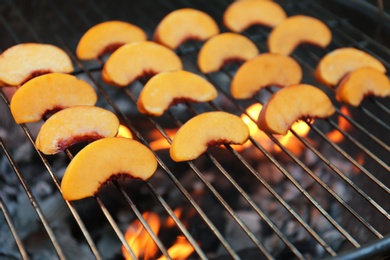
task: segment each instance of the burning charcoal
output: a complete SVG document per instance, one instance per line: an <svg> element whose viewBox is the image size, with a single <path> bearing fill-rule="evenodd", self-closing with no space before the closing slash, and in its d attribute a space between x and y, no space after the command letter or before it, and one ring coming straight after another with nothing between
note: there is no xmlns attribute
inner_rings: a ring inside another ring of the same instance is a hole
<svg viewBox="0 0 390 260"><path fill-rule="evenodd" d="M321 234L331 229L332 227L332 226L328 220L316 209L313 208L312 210L311 217L311 222L310 224L313 228L315 230L319 233Z"/></svg>
<svg viewBox="0 0 390 260"><path fill-rule="evenodd" d="M265 161L261 163L260 162L257 168L257 172L265 179L265 181L272 185L273 184L277 184L281 182L284 177L283 173L271 162L267 162Z"/></svg>
<svg viewBox="0 0 390 260"><path fill-rule="evenodd" d="M32 191L38 198L42 198L47 196L51 194L52 194L53 190L52 186L50 185L45 181L39 180L36 185L35 184L32 190Z"/></svg>
<svg viewBox="0 0 390 260"><path fill-rule="evenodd" d="M330 230L323 234L323 239L328 243L330 247L334 248L337 251L346 240L346 238L340 234L337 230L333 229L334 230Z"/></svg>
<svg viewBox="0 0 390 260"><path fill-rule="evenodd" d="M3 259L19 259L20 255L17 249L15 242L11 233L9 227L6 222L1 213L0 216L0 258Z"/></svg>
<svg viewBox="0 0 390 260"><path fill-rule="evenodd" d="M283 198L287 201L292 201L294 200L302 194L300 192L292 183L288 182L285 186L285 190L282 195Z"/></svg>
<svg viewBox="0 0 390 260"><path fill-rule="evenodd" d="M236 222L230 215L227 215L227 220L224 233L226 239L235 251L239 251L253 247L253 242L248 236L245 232ZM251 211L237 211L236 213L239 218L245 223L248 228L255 236L259 237L261 232L260 217L255 212Z"/></svg>

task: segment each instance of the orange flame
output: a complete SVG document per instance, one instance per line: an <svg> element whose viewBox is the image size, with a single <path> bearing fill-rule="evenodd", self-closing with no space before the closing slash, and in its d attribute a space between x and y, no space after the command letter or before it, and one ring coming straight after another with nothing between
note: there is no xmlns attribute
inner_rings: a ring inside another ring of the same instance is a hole
<svg viewBox="0 0 390 260"><path fill-rule="evenodd" d="M118 130L117 136L120 137L122 137L132 139L133 137L131 131L125 126L121 124L120 123Z"/></svg>
<svg viewBox="0 0 390 260"><path fill-rule="evenodd" d="M157 138L157 139L149 143L150 148L154 151L162 150L165 149L169 149L171 145L170 144L165 138L166 137L161 137L161 133L157 130L151 133L152 138ZM166 130L166 134L170 137L171 140L173 138L177 131L177 129L168 129L170 130Z"/></svg>
<svg viewBox="0 0 390 260"><path fill-rule="evenodd" d="M137 258L142 258L146 260L151 259L155 259L158 248L149 234L144 228L139 220L135 220L135 221L131 223L127 230L125 234L125 238L131 248L133 252ZM169 255L172 259L184 259L188 257L194 250L194 249L185 237L179 236L174 243L167 251ZM157 235L161 226L161 222L159 217L157 214L150 212L145 212L143 216L149 225L153 232ZM164 223L164 227L169 228L174 227L175 223L172 218L168 218ZM126 260L132 259L126 249L122 246L122 251L124 256ZM183 210L179 209L175 209L174 214L179 218ZM159 258L157 258L162 260L167 258L163 256Z"/></svg>
<svg viewBox="0 0 390 260"><path fill-rule="evenodd" d="M336 143L337 143L341 142L344 138L344 135L336 129L334 129L334 130L328 133L327 132L327 137L332 141ZM348 131L353 126L349 123L350 122L343 117L344 116L339 116L338 119L338 124L341 130ZM343 106L340 110L342 113L349 117L351 116L350 112L347 107Z"/></svg>
<svg viewBox="0 0 390 260"><path fill-rule="evenodd" d="M125 238L137 258L142 256L146 259L151 259L156 253L158 249L152 238L151 238L149 234L144 228L142 224L139 220L135 220L137 221L132 222L128 228L125 234ZM154 213L150 212L146 212L142 215L149 225L152 231L156 234L160 228L160 221L158 215ZM122 248L122 251L126 260L132 259L125 248Z"/></svg>
<svg viewBox="0 0 390 260"><path fill-rule="evenodd" d="M288 149L294 154L296 155L300 154L303 148L303 145L295 135L290 131L285 135L280 137L279 139L280 143L286 147ZM291 128L294 132L300 136L306 136L308 133L310 129L309 125L306 122L302 121L298 121L293 124ZM277 147L276 150L279 151L281 147Z"/></svg>
<svg viewBox="0 0 390 260"><path fill-rule="evenodd" d="M250 132L251 137L261 144L268 152L280 152L281 150L277 145L273 143L271 139L262 131L258 128L257 124L250 118L256 119L258 116L262 108L261 104L257 103L249 107L246 112L250 117L245 114L241 116L242 120L247 124ZM289 131L286 135L282 136L276 136L280 143L288 148L293 153L297 155L302 151L303 144ZM306 122L302 121L298 121L293 124L292 128L298 135L302 136L306 136L310 129ZM251 142L248 140L244 145L240 146L234 146L238 151L251 147Z"/></svg>
<svg viewBox="0 0 390 260"><path fill-rule="evenodd" d="M194 250L190 243L182 236L179 236L172 247L168 249L168 253L171 258L179 260L180 259L186 259L193 251ZM164 256L158 258L158 260L163 260L168 259Z"/></svg>

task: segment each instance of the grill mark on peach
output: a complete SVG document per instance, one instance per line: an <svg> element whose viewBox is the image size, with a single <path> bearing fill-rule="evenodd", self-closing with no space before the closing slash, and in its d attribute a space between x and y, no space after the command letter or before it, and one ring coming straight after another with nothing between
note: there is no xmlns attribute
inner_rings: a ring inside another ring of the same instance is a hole
<svg viewBox="0 0 390 260"><path fill-rule="evenodd" d="M28 81L38 76L50 73L53 71L49 70L36 70L34 71L33 71L22 81L20 85L22 85L26 83Z"/></svg>
<svg viewBox="0 0 390 260"><path fill-rule="evenodd" d="M100 57L108 53L112 53L117 50L117 49L125 44L125 43L118 42L116 43L112 43L106 46L98 55Z"/></svg>
<svg viewBox="0 0 390 260"><path fill-rule="evenodd" d="M107 185L111 182L115 180L123 180L127 179L138 180L143 180L140 178L135 177L130 173L118 173L111 175L109 178L102 182L99 182L99 187L95 193L93 194L96 195L97 195L103 187Z"/></svg>
<svg viewBox="0 0 390 260"><path fill-rule="evenodd" d="M89 142L97 140L102 138L105 137L96 132L91 132L93 133L89 133L82 135L77 135L66 139L62 139L58 140L57 145L57 149L60 151L64 150L73 145L78 143L85 142Z"/></svg>
<svg viewBox="0 0 390 260"><path fill-rule="evenodd" d="M230 140L224 139L220 139L216 140L212 140L208 142L206 146L208 147L211 146L217 146L227 144L237 144L237 143Z"/></svg>

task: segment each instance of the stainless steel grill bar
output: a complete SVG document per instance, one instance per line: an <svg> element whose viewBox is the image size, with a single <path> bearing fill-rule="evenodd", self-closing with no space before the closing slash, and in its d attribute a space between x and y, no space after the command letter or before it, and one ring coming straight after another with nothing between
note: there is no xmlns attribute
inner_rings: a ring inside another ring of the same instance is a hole
<svg viewBox="0 0 390 260"><path fill-rule="evenodd" d="M313 173L301 162L300 163L301 167L313 177L315 178L317 182L327 190L330 191L332 190L323 183L324 182L320 182L319 178ZM387 217L388 213L374 201L366 195L363 191L359 189L359 193L363 193L362 196L366 198L370 203L374 203L374 206L381 212ZM296 161L299 160L295 156L290 153L285 147L281 145L279 141L274 138L275 137L270 136L270 138L292 158ZM317 151L316 154L323 160L331 165L333 170L338 172L339 175L344 175L344 179L349 179L336 168L327 160L324 157L321 153ZM289 130L294 133L296 137L302 141L306 146L310 148L308 145L310 145L312 149L314 149L306 140L304 143L304 139L296 134L293 130ZM373 179L383 188L388 189L385 185L370 174ZM339 130L345 135L349 135L346 132L339 128L336 124L331 124ZM224 92L224 95L231 99L230 95L224 91L220 88L218 88L220 92ZM366 226L370 229L376 234L379 235L377 231L370 226ZM360 146L369 153L369 151L364 146ZM350 207L348 207L350 212L355 215L352 210ZM243 108L239 108L243 113L245 112ZM339 200L338 198L334 196L336 194L332 191L334 197ZM360 220L364 220L360 215L359 218ZM253 118L252 119L253 122L257 122ZM225 72L226 74L230 74L226 71ZM332 142L328 139L327 137L328 142ZM231 74L227 76L232 77ZM216 86L219 85L214 82ZM379 163L382 161L378 159ZM345 204L345 202L341 204ZM246 116L250 117L249 115ZM325 136L324 134L321 135ZM256 101L259 102L259 100ZM348 181L351 182L353 181Z"/></svg>
<svg viewBox="0 0 390 260"><path fill-rule="evenodd" d="M349 134L344 130L339 127L334 121L330 120L327 121L331 124L329 125L331 125L340 132L350 141L359 148L366 154L384 168L385 170L390 171L390 166L389 166L379 158L372 152L369 150L357 140Z"/></svg>
<svg viewBox="0 0 390 260"><path fill-rule="evenodd" d="M329 187L316 175L311 171L301 162L297 163L318 183L325 189L338 201L352 214L372 232L379 238L384 237L374 228L361 216L355 211L339 196ZM302 143L312 151L331 168L335 171L340 175L344 175L339 170L316 149L305 139L300 136L292 130L290 130ZM280 144L280 142L273 138L274 142L286 153L295 161L300 161L296 157L289 152L284 146ZM220 88L218 89L227 96L229 95ZM237 107L244 113L246 113L244 109L238 106ZM257 122L247 114L246 114L253 122ZM348 179L347 177L344 178Z"/></svg>
<svg viewBox="0 0 390 260"><path fill-rule="evenodd" d="M66 47L64 48L68 50L69 54L77 63L84 72L94 84L94 85L100 92L115 111L119 115L123 118L127 125L137 136L139 140L148 146L148 144L141 134L136 130L130 121L120 110L106 92L100 85L91 75L89 71L82 65L80 61L76 59L72 53ZM215 227L212 223L201 210L199 206L195 204L192 205L196 208L199 214L203 215L204 219L217 236L218 234L222 244L223 244L229 253L236 258L239 258L234 251ZM191 243L197 253L204 259L206 259L204 253L199 247L196 242L189 233L185 229L183 225L177 218L174 214L170 207L168 212L170 216L174 219L176 223L183 232L186 237ZM162 160L156 155L158 161L161 167L164 168L171 178L174 178L171 172L168 169L164 164ZM182 192L185 191L185 196L191 203L194 203L191 197L184 188L179 185L178 186ZM121 239L125 247L128 247L128 243ZM153 190L153 194L156 196L162 198ZM123 189L120 186L119 189L122 193L125 193ZM145 220L143 221L139 218L142 224L146 224ZM175 179L174 179L176 184L180 183ZM122 234L118 232L119 236L123 236ZM102 202L99 206L103 206ZM137 215L142 217L139 213ZM156 238L155 242L159 240ZM115 222L111 223L115 225ZM62 45L64 43L61 41ZM164 208L168 209L167 207ZM162 201L162 199L159 200Z"/></svg>
<svg viewBox="0 0 390 260"><path fill-rule="evenodd" d="M46 218L32 192L31 191L27 182L20 172L12 157L9 153L9 152L4 143L2 139L0 139L0 145L3 151L3 152L9 161L11 166L18 178L29 199L45 229L59 258L61 259L65 259L65 256L53 230Z"/></svg>
<svg viewBox="0 0 390 260"><path fill-rule="evenodd" d="M276 193L276 191L270 187L259 174L242 156L229 146L227 146L234 155L267 189L271 193L275 196L282 205L302 224L306 222L289 206L287 202L285 202L283 198ZM321 239L320 240L319 236L312 230L311 234L318 238L318 242L332 255L335 254L333 250ZM291 176L285 169L282 172L291 180L296 187L302 191L306 192ZM315 207L318 207L322 209L321 213L325 212L313 198L309 199ZM171 115L179 127L182 123L180 123L178 118L171 112ZM192 162L189 162L190 166L195 172L199 171ZM357 243L350 235L346 235L352 239L351 243ZM223 198L218 197L219 201L224 204ZM196 174L202 178L203 178L200 172ZM337 222L333 220L333 223L339 227ZM207 155L211 158L214 158L209 154ZM272 156L268 153L267 151L268 156ZM218 110L222 110L221 109L217 107ZM280 234L282 238L284 236ZM196 113L193 111L194 115ZM280 164L278 165L282 168ZM346 233L348 232L343 232Z"/></svg>
<svg viewBox="0 0 390 260"><path fill-rule="evenodd" d="M30 259L29 258L29 257L21 239L20 238L14 224L6 205L1 197L0 198L0 208L7 223L9 227L11 232L19 251L22 258L26 260Z"/></svg>
<svg viewBox="0 0 390 260"><path fill-rule="evenodd" d="M102 259L98 250L88 231L85 226L78 213L71 202L64 200L81 230L87 242L90 247L92 252L96 258L97 259ZM36 152L46 168L51 177L59 192L62 193L58 179L53 172L51 167L49 163L45 157L39 152L35 145L35 143L30 132L28 128L23 124L21 126L26 135L31 143L34 147ZM0 94L5 104L6 103L8 107L9 109L9 102L5 95L4 95L3 91L0 90Z"/></svg>
<svg viewBox="0 0 390 260"><path fill-rule="evenodd" d="M277 140L273 136L269 136L282 150L308 173L334 198L378 238L383 238L382 234L371 225L318 177L304 164ZM216 167L242 195L249 204L267 223L285 244L301 259L301 254L280 231L273 223L256 205L245 191L234 180L226 170L211 154L207 152L207 156ZM238 258L238 256L200 207L160 158L157 158L161 167L195 209L219 239L231 257ZM128 126L144 144L148 145L147 141L131 122L132 119L124 115L116 105L114 100L107 94L102 86L92 76L89 72L101 70L101 66L95 69L85 68L72 54L69 47L65 47L80 68L76 73L85 74L93 81L94 85L115 111L125 121ZM330 161L304 138L293 132L296 137L363 197L389 220L389 215L383 207L373 200L347 176L343 173ZM268 257L272 257L257 239L239 218L224 199L215 189L212 184L205 179L203 173L191 162L190 167L219 200L257 246ZM389 193L389 188L379 180L369 171L336 144L329 140L323 132L315 126L311 126L313 131L319 135L336 150L386 192ZM190 234L175 215L170 207L149 182L146 182L150 190L193 246L195 250L202 259L207 258ZM290 205L279 196L274 190L274 195L285 207L331 256L335 256L336 252L292 209ZM355 144L384 169L389 171L389 167L385 162L359 142L351 135L342 129L332 120L328 120L330 126L338 130L350 141ZM252 144L265 155L297 188L301 187L300 192L305 195L306 191L290 174L279 161L268 152L255 140L251 138ZM387 151L390 150L389 146L370 133L362 126L351 118L338 110L338 114L344 117L356 128L360 130L376 142ZM115 230L123 245L131 252L119 228L101 200L97 198L98 203L105 214L107 219ZM242 162L263 185L272 189L256 170L230 146L225 146L231 153ZM149 225L143 218L121 185L115 180L114 184L125 198L146 229ZM51 6L56 12L62 22L71 32L78 33L56 5L49 1ZM16 11L34 38L39 39L39 35L35 31L27 22L14 3L7 1ZM341 233L357 248L360 244L330 216L330 222L334 221L337 227L341 228ZM97 250L92 239L78 217L78 223L84 234L92 250ZM389 126L363 107L363 113L388 130ZM40 156L59 190L59 182L52 172L51 167L44 157ZM154 120L149 118L152 123L165 138L170 142L170 138L162 127ZM1 16L0 22L5 25L11 36L19 42L18 36ZM99 10L95 3L89 3L93 11L108 20L109 16ZM315 206L319 207L321 214L328 214L318 203L315 198L309 195L308 200ZM77 14L86 24L93 25L92 21L82 14L80 10L75 9ZM163 254L167 256L166 250L156 235L152 238L159 246ZM135 103L136 99L129 89L123 90ZM67 202L69 208L77 220L78 215L72 205ZM374 99L374 103L381 107L384 112L390 110ZM32 138L27 128L23 128L33 144ZM174 114L170 113L176 123L181 124ZM366 43L356 42L356 46L364 47ZM216 110L220 109L212 101L210 105ZM308 53L318 61L318 55L314 53ZM244 109L234 102L241 112L245 113ZM263 38L254 34L251 39ZM177 7L173 4L169 3L169 9ZM351 37L347 36L348 41L355 40ZM60 38L61 45L65 46L64 41ZM218 88L219 92L224 92L223 88ZM342 42L334 41L342 46ZM98 250L94 255L99 256ZM321 8L318 13L324 12ZM339 28L334 29L341 33ZM206 75L209 80L213 78ZM3 99L7 102L2 92ZM188 58L185 53L184 58ZM294 54L294 58L299 57ZM229 94L225 94L229 99ZM191 111L196 114L195 110Z"/></svg>

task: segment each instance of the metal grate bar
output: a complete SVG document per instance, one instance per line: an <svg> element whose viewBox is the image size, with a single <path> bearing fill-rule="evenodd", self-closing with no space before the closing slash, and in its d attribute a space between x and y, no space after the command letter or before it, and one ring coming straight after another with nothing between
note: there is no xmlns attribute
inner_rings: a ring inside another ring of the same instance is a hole
<svg viewBox="0 0 390 260"><path fill-rule="evenodd" d="M264 149L264 147L251 137L252 144L270 160L331 224L355 247L360 247L359 243L313 198L273 155ZM241 155L227 144L226 147L290 213L321 246L332 256L338 255L316 232L261 176ZM382 239L383 235L349 205L298 158L275 138L269 134L270 139L287 155L306 172L339 203L372 233L378 238ZM299 251L279 229L253 201L245 191L214 156L207 151L206 155L213 164L238 191L255 212L267 223L289 249L299 258L303 258ZM101 84L92 77L91 72L100 71L103 63L98 67L92 68L85 68L80 61L75 58L68 47L64 43L63 38L57 37L60 42L81 69L74 74L85 74L93 82L94 86L141 142L148 146L148 142L131 122L131 118L123 114ZM155 154L161 167L219 240L228 253L234 258L240 258L237 254L192 197L162 160ZM188 165L197 176L205 185L259 249L270 259L272 256L230 206L194 163L189 161ZM356 191L385 217L390 220L390 214L369 196L320 152L303 137L292 131L294 135L322 161ZM344 157L389 195L390 189L350 155L338 145L333 142L316 125L310 125L311 129ZM145 182L151 193L170 216L201 258L206 260L206 256L186 228L176 216L166 201L160 196L151 183ZM123 188L118 182L114 180L114 184L142 224L147 230L162 253L169 259L169 254L159 238L151 230L147 222ZM389 166L373 152L363 145L354 137L342 129L333 121L329 119L327 122L371 158L384 169L389 171ZM131 256L136 258L126 241L121 230L99 197L97 195L96 199L101 209L122 243ZM390 147L350 117L337 109L338 115L343 117L357 129L365 134L388 152ZM66 202L70 210L75 218L96 258L100 256L89 233L72 205ZM79 32L53 2L47 1L58 16L62 23L73 33ZM14 3L8 1L34 38L39 39L39 35L23 16ZM362 113L388 131L390 126L364 107L360 107ZM52 172L51 167L45 158L36 150L58 189L61 192L58 180ZM232 99L230 95L218 84L214 84L241 112L246 113L243 107ZM166 140L170 142L170 138L162 126L154 119L148 118ZM92 10L106 21L109 17L97 7L96 2L91 2ZM192 47L179 53L185 60L190 54L195 54L199 47ZM293 55L311 73L313 68L298 53ZM1 16L0 22L5 25L10 35L19 42L18 36ZM256 39L255 43L264 49L259 42L263 40L267 32L263 32L259 35L251 35L251 39ZM75 8L75 13L87 24L91 25L92 21L79 10ZM302 4L294 4L301 8L311 7L311 12L316 11L316 2L313 7L306 1ZM318 61L320 55L303 46L313 60ZM353 37L346 35L345 39L335 40L332 44L343 46L342 40L354 41ZM374 98L372 102L388 114L390 110ZM169 114L178 127L182 124L175 114L170 110ZM123 91L136 104L136 98L128 88ZM219 2L215 4L207 3L214 13L219 12L218 8ZM26 126L21 126L32 144L34 143ZM164 10L178 7L169 2L164 4ZM367 45L365 41L353 43L358 47L363 48ZM213 101L208 104L215 110L221 110ZM192 106L187 106L193 114L198 114ZM318 15L326 15L322 9L318 8ZM0 91L4 102L10 106L1 90ZM211 82L216 83L212 76L205 75ZM341 33L341 29L332 27L336 32ZM378 48L388 51L381 45L377 44ZM224 69L225 74L231 78L231 74ZM69 157L73 157L69 151L65 151ZM368 37L367 41L377 43ZM152 20L146 20L152 25ZM157 13L158 8L154 8Z"/></svg>
<svg viewBox="0 0 390 260"><path fill-rule="evenodd" d="M72 53L71 54L68 49L69 54L74 61L75 59L77 63L84 72L94 84L95 86L101 93L110 105L115 111L117 115L119 115L123 118L127 125L137 136L141 142L148 146L148 144L141 134L132 126L131 122L126 117L119 109L114 102L100 85L91 75L89 71L82 65L80 61L76 59ZM236 258L238 257L232 248L231 248L223 237L212 223L206 216L197 204L193 204L193 200L184 188L179 185L178 186L188 200L188 201L192 203L194 208L197 209L199 214L203 215L203 218L214 232L218 236L222 243L230 254ZM188 238L195 250L201 256L205 256L201 249L197 246L195 241L187 231L183 234ZM172 174L163 163L163 161L155 154L160 165L160 166L164 168L169 175L170 179L175 178ZM170 208L169 214L173 219L177 219ZM183 225L181 223L177 225L183 229ZM155 196L158 196L158 193L154 193ZM175 183L177 184L179 183L176 179ZM122 189L121 192L125 192ZM145 222L140 221L144 224ZM126 247L127 243L124 244Z"/></svg>
<svg viewBox="0 0 390 260"><path fill-rule="evenodd" d="M389 166L363 145L348 133L339 127L336 123L331 120L328 120L329 123L336 129L343 134L344 138L345 137L355 145L361 149L363 151L370 157L374 160L385 169L385 170L390 171L390 166Z"/></svg>
<svg viewBox="0 0 390 260"><path fill-rule="evenodd" d="M26 181L20 172L8 150L5 146L2 139L0 139L0 145L11 166L12 167L28 197L37 214L45 229L59 258L61 259L65 259L65 256L59 243L54 233L52 228L47 220L38 203L31 191Z"/></svg>
<svg viewBox="0 0 390 260"><path fill-rule="evenodd" d="M21 239L20 238L18 234L12 219L10 213L7 208L2 198L0 196L0 208L9 227L11 232L22 258L26 260L30 259L29 258L29 257Z"/></svg>
<svg viewBox="0 0 390 260"><path fill-rule="evenodd" d="M299 257L301 255L296 249L280 231L271 221L253 202L249 197L242 189L232 178L227 172L216 160L211 154L207 153L207 155L214 164L229 181L240 193L244 198L252 207L267 223L292 251ZM166 133L160 125L156 122L150 118L149 118L158 129L160 132L166 139L171 144L171 139ZM203 176L199 170L192 164L190 166L197 175L203 180L205 180ZM177 118L173 113L169 112L170 116L173 118L177 125L181 125L180 121ZM125 90L134 103L136 103L136 99L129 91ZM249 237L253 234L247 231L244 226L244 230ZM216 195L221 203L223 203L220 198L220 196ZM236 216L233 216L236 220ZM230 213L233 214L235 213Z"/></svg>
<svg viewBox="0 0 390 260"><path fill-rule="evenodd" d="M316 151L317 156L321 159L328 164L333 166L331 168L339 174L343 175L337 168L335 168L333 164L324 158L324 157L320 152ZM288 151L285 147L281 145L279 141L272 137L273 141L288 154L294 161L298 161L298 159ZM371 203L375 203L374 204L375 207L379 206L361 190L359 189L359 193L364 197ZM377 235L381 236L378 232L369 225L368 225L366 221L362 221L363 224ZM301 167L312 176L317 176L309 170L301 161L300 163ZM293 130L289 130L294 133L296 137L302 141L308 147L309 143L301 137L296 134ZM219 87L219 91L223 93L227 97L231 100L233 100L232 99L229 94L226 93L223 89ZM332 190L328 187L322 182L318 182L318 177L316 177L318 183L325 188L323 185L327 187L326 189L331 191ZM225 74L226 74L231 78L232 76L225 69ZM353 215L357 214L355 212L354 214L352 210L349 206L349 210ZM376 208L383 213L384 210L380 207ZM243 113L245 112L243 108L239 108ZM374 177L373 177L378 183L382 183ZM359 217L360 221L364 220L360 215ZM314 153L314 148L310 145L311 149ZM344 178L349 180L349 178L344 175ZM383 184L381 185L386 188L388 188ZM252 119L253 122L256 122L253 118ZM342 203L345 207L345 203L346 202ZM213 84L217 86L219 85L217 84ZM327 141L331 142L329 139ZM338 198L334 196L337 200ZM249 115L246 116L250 117Z"/></svg>

